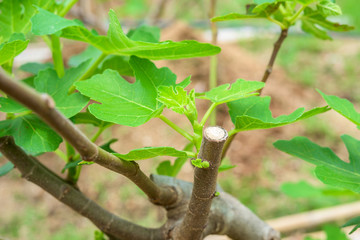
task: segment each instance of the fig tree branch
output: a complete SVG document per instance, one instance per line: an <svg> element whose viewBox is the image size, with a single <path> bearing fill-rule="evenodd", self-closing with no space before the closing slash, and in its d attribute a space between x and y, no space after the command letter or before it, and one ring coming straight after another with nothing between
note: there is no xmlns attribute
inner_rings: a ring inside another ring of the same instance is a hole
<svg viewBox="0 0 360 240"><path fill-rule="evenodd" d="M161 188L154 184L149 177L142 172L136 162L129 162L118 158L102 149L92 142L68 119L55 108L55 104L52 98L46 94L39 94L33 89L17 81L11 79L2 73L0 71L0 89L9 96L30 109L46 122L50 126L76 149L84 161L92 161L107 168L125 176L135 183L149 198L153 203L161 205L166 205L171 203L176 200L177 196L176 192L170 188Z"/></svg>
<svg viewBox="0 0 360 240"><path fill-rule="evenodd" d="M262 78L262 82L266 83L272 71L273 67L275 61L279 51L283 43L283 42L288 35L288 29L282 29L280 35L278 39L275 43L273 49L272 54L269 61L266 69L264 73ZM263 88L259 90L259 94L261 95L261 93Z"/></svg>
<svg viewBox="0 0 360 240"><path fill-rule="evenodd" d="M194 180L194 185L192 193L184 219L178 227L174 231L174 240L187 240L189 239L196 240L202 239L202 236L207 223L212 201L215 196L218 170L221 160L222 147L228 136L227 132L223 128L217 127L209 127L204 130L202 142L198 158L202 159L202 162L208 161L210 167L204 168L195 167Z"/></svg>
<svg viewBox="0 0 360 240"><path fill-rule="evenodd" d="M122 219L106 210L90 199L88 198L81 192L66 182L53 172L43 165L35 158L26 154L22 149L15 144L12 137L0 137L0 152L10 161L15 165L25 179L37 185L61 202L68 206L78 213L92 221L100 230L116 239L122 240L129 239L133 239L146 240L154 238L155 239L164 239L162 228L156 229L151 229L140 226Z"/></svg>
<svg viewBox="0 0 360 240"><path fill-rule="evenodd" d="M205 229L202 235L203 238L211 234L226 235L235 240L280 240L280 234L259 218L250 210L235 198L218 188L220 195L212 200L210 212ZM152 175L151 177L155 183L161 186L170 186L176 188L181 193L181 197L173 204L167 207L167 226L169 226L169 230L176 228L179 224L180 219L188 212L186 207L190 200L192 195L193 183L183 181L168 176ZM185 232L189 230L186 228Z"/></svg>

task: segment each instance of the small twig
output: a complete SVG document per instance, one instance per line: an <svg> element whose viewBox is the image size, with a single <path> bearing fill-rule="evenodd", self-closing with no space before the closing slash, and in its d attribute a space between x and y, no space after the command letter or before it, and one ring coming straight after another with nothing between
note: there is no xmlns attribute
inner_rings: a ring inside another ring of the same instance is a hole
<svg viewBox="0 0 360 240"><path fill-rule="evenodd" d="M206 161L210 164L208 168L195 168L194 179L194 185L190 201L183 221L174 231L174 240L188 240L190 239L195 240L201 239L202 235L207 223L211 205L215 193L218 171L221 161L222 148L228 136L226 130L220 127L209 127L204 130L202 142L198 158L202 159L202 162Z"/></svg>
<svg viewBox="0 0 360 240"><path fill-rule="evenodd" d="M46 94L39 94L33 89L20 82L14 81L8 78L7 76L0 72L0 89L2 90L9 96L25 106L32 110L77 150L85 161L93 161L128 178L136 184L149 198L152 202L161 205L168 205L175 201L177 197L176 192L172 189L159 187L152 182L150 178L143 173L136 162L131 162L125 161L116 157L112 154L102 149L92 142L68 119L55 108L55 104L52 98Z"/></svg>
<svg viewBox="0 0 360 240"><path fill-rule="evenodd" d="M281 33L277 41L275 42L271 57L269 61L266 69L264 73L262 78L262 82L266 83L272 71L273 67L274 64L279 51L284 41L288 34L288 29L283 29L282 28ZM232 133L225 144L222 155L222 158L224 158L233 140L237 134L238 133L234 133L233 135ZM263 94L262 93L263 88L259 90L259 95Z"/></svg>
<svg viewBox="0 0 360 240"><path fill-rule="evenodd" d="M277 41L275 42L271 57L262 78L262 82L266 83L266 82L270 75L272 71L274 63L276 59L278 53L281 47L283 42L287 36L288 34L288 29L283 29L282 28L281 33ZM259 90L259 94L261 94L263 88Z"/></svg>
<svg viewBox="0 0 360 240"><path fill-rule="evenodd" d="M0 152L17 167L15 168L20 171L23 177L37 185L60 201L91 221L101 230L107 234L116 237L116 239L131 239L148 240L150 235L156 236L156 239L165 239L162 229L149 229L124 220L106 210L90 199L86 197L83 193L79 191L74 187L68 184L56 174L43 165L35 158L27 155L22 149L15 144L12 137L2 137L0 140Z"/></svg>

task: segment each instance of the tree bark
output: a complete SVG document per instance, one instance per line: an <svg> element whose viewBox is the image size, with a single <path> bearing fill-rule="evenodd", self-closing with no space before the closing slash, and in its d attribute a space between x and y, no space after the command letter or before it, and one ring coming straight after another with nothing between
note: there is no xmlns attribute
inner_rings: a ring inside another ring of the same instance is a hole
<svg viewBox="0 0 360 240"><path fill-rule="evenodd" d="M218 170L221 160L222 147L228 135L225 129L218 127L209 127L204 130L202 143L198 158L202 159L202 162L208 161L210 167L202 168L195 167L194 180L194 185L191 198L184 218L179 227L175 228L174 233L174 240L185 240L190 239L195 240L202 239L202 236L207 223L208 218L210 211L212 200L215 196Z"/></svg>

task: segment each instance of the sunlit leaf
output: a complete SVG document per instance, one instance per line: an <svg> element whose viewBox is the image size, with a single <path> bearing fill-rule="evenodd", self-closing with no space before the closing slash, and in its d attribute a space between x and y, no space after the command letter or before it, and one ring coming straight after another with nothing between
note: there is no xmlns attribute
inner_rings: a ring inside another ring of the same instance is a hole
<svg viewBox="0 0 360 240"><path fill-rule="evenodd" d="M89 106L90 112L97 118L102 120L128 126L138 126L159 115L162 111L164 107L157 99L159 86L175 86L176 82L176 75L171 72L168 68L163 68L159 69L152 63L148 60L138 58L134 56L130 58L130 64L135 73L136 81L132 84L123 79L118 73L112 70L106 70L103 74L95 75L89 80L76 83L77 89L83 94L102 104L93 104Z"/></svg>
<svg viewBox="0 0 360 240"><path fill-rule="evenodd" d="M0 121L0 136L13 136L16 144L20 146L30 153L36 154L34 153L50 152L56 150L62 141L61 137L48 126L43 122L36 116L32 114L24 116L2 121Z"/></svg>
<svg viewBox="0 0 360 240"><path fill-rule="evenodd" d="M254 92L264 87L264 83L263 82L253 81L247 81L242 79L238 79L237 81L230 85L231 84L224 84L210 90L211 91L205 92L204 96L197 97L203 99L207 99L215 103L219 104L234 101L243 98L247 97L252 96L255 94Z"/></svg>
<svg viewBox="0 0 360 240"><path fill-rule="evenodd" d="M309 162L317 166L315 170L316 176L323 182L330 185L347 189L360 193L360 141L357 140L347 135L343 135L342 139L346 146L349 153L350 163L341 160L331 149L325 147L321 147L304 137L296 137L289 141L281 140L274 143L275 147L280 150Z"/></svg>
<svg viewBox="0 0 360 240"><path fill-rule="evenodd" d="M354 106L351 102L346 99L342 98L332 95L327 95L318 90L318 91L322 96L330 107L357 125L360 125L360 113L355 110Z"/></svg>
<svg viewBox="0 0 360 240"><path fill-rule="evenodd" d="M107 54L111 54L127 56L135 55L141 57L155 60L164 59L175 59L197 57L207 56L216 54L220 52L220 48L206 43L199 43L193 40L177 42L167 41L158 43L154 43L141 41L135 41L126 36L123 31L114 11L112 9L109 13L110 24L108 34L107 36L99 35L96 33L85 28L82 23L76 20L69 20L58 16L42 9L39 9L39 13L34 16L31 20L33 25L32 32L37 35L43 35L56 33L61 31L61 37L89 43L103 52ZM47 27L43 27L45 23Z"/></svg>
<svg viewBox="0 0 360 240"><path fill-rule="evenodd" d="M304 112L304 108L300 108L288 115L282 115L278 117L274 118L269 108L270 106L270 97L255 97L250 97L231 102L228 103L229 111L232 121L235 125L235 131L244 131L258 129L264 129L277 127L293 123L327 111L330 109L327 107L323 107L315 108L309 111Z"/></svg>
<svg viewBox="0 0 360 240"><path fill-rule="evenodd" d="M122 154L114 153L114 155L124 160L131 161L141 160L146 159L153 158L159 156L183 157L187 157L187 153L183 151L176 150L175 148L169 147L144 147L146 148L136 149L131 151L127 154Z"/></svg>

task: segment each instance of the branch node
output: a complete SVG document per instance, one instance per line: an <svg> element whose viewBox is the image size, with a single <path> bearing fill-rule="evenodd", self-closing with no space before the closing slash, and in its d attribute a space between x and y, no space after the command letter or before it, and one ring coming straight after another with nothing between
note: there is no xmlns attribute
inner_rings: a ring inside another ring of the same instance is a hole
<svg viewBox="0 0 360 240"><path fill-rule="evenodd" d="M111 228L111 224L113 223L114 219L114 215L112 215L110 220L106 225L104 228L104 229L105 232L109 232Z"/></svg>
<svg viewBox="0 0 360 240"><path fill-rule="evenodd" d="M85 155L85 154L81 156L84 161L90 162L94 161L95 162L98 157L99 153L99 150L97 146L95 149L95 151L92 155L88 156L90 155ZM88 153L87 150L86 152Z"/></svg>
<svg viewBox="0 0 360 240"><path fill-rule="evenodd" d="M70 185L65 184L61 186L60 189L60 196L59 194L58 198L60 201L65 198L66 194L70 191L69 186Z"/></svg>
<svg viewBox="0 0 360 240"><path fill-rule="evenodd" d="M35 164L30 170L30 171L25 174L22 175L22 178L25 178L26 180L30 180L29 179L33 174L34 171L37 166Z"/></svg>
<svg viewBox="0 0 360 240"><path fill-rule="evenodd" d="M56 105L55 104L54 99L53 101L52 97L45 93L41 94L41 97L45 104L49 109L54 109Z"/></svg>
<svg viewBox="0 0 360 240"><path fill-rule="evenodd" d="M79 212L81 215L83 214L86 209L87 211L87 209L90 205L92 202L91 198L90 200L89 198L88 201Z"/></svg>

